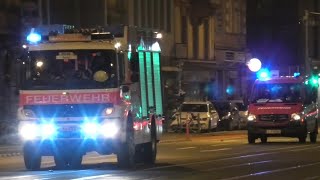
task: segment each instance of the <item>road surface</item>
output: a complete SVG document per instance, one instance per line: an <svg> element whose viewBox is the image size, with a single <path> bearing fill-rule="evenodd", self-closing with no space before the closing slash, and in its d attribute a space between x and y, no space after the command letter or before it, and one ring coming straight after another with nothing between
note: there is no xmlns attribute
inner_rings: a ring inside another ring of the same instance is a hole
<svg viewBox="0 0 320 180"><path fill-rule="evenodd" d="M52 157L44 157L42 160L42 169L39 171L27 171L24 169L23 160L21 153L14 149L19 147L0 147L0 152L11 151L17 151L12 156L0 155L0 180L5 179L23 180L32 179L44 180L53 179L72 179L81 180L104 179L168 179L210 179L214 180L219 179L227 180L248 179L270 180L283 179L299 179L307 180L320 179L320 144L312 144L308 142L305 144L298 143L298 139L290 138L269 138L267 144L262 144L258 141L253 145L248 145L247 140L246 131L238 131L235 133L216 133L197 136L192 136L190 140L186 140L183 136L174 136L174 138L167 137L166 140L158 145L158 153L157 164L154 166L137 165L136 169L128 170L121 170L116 165L116 159L114 155L106 156L100 156L94 153L86 155L83 162L83 167L79 170L56 170Z"/></svg>

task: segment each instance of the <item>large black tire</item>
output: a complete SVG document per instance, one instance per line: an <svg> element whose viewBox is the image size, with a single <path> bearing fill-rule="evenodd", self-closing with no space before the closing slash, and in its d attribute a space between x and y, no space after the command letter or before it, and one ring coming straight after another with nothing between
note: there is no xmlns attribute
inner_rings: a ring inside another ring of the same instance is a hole
<svg viewBox="0 0 320 180"><path fill-rule="evenodd" d="M299 143L306 143L306 135L301 135L303 136L298 137L299 141Z"/></svg>
<svg viewBox="0 0 320 180"><path fill-rule="evenodd" d="M133 120L130 115L129 117L128 115L128 119L126 131L126 142L122 143L121 141L118 146L117 156L118 166L121 168L130 168L130 169L135 167L136 158L135 156L136 148L134 142L134 137Z"/></svg>
<svg viewBox="0 0 320 180"><path fill-rule="evenodd" d="M261 143L265 144L266 142L267 144L267 136L262 136L260 137Z"/></svg>
<svg viewBox="0 0 320 180"><path fill-rule="evenodd" d="M156 124L154 116L151 121L151 142L145 144L144 147L144 153L145 151L144 159L144 163L149 164L154 164L156 160L157 150L157 137Z"/></svg>
<svg viewBox="0 0 320 180"><path fill-rule="evenodd" d="M255 143L255 139L256 139L254 135L250 133L248 133L248 143L250 144L254 144Z"/></svg>
<svg viewBox="0 0 320 180"><path fill-rule="evenodd" d="M41 165L41 155L39 151L36 146L28 142L23 146L24 160L25 166L27 170L39 170Z"/></svg>

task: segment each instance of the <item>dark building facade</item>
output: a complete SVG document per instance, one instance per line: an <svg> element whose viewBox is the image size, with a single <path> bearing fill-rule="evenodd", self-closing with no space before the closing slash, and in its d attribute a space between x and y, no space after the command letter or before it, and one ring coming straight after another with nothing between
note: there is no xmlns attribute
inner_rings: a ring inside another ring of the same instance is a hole
<svg viewBox="0 0 320 180"><path fill-rule="evenodd" d="M318 61L320 58L319 50L320 46L320 37L319 24L320 16L309 14L309 19L306 37L306 22L305 11L312 12L320 12L320 0L314 0L249 0L247 4L247 26L248 34L247 38L248 46L253 55L261 59L264 65L273 69L279 69L283 72L288 74L298 70L298 66L303 73L306 69L305 68L306 60L312 66L312 61Z"/></svg>
<svg viewBox="0 0 320 180"><path fill-rule="evenodd" d="M248 47L254 56L260 58L265 66L273 68L280 68L284 66L293 66L302 64L301 60L302 54L300 40L302 22L301 22L299 14L299 0L249 0L247 4L247 29L248 35L247 37Z"/></svg>

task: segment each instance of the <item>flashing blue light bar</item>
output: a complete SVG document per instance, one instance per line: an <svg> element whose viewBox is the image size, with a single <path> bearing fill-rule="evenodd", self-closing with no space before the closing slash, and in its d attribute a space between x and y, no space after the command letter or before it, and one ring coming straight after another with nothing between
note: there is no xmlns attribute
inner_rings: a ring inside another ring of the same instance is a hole
<svg viewBox="0 0 320 180"><path fill-rule="evenodd" d="M27 37L27 41L29 41L31 43L36 43L40 41L41 41L41 35L36 33L30 33Z"/></svg>
<svg viewBox="0 0 320 180"><path fill-rule="evenodd" d="M260 69L262 70L258 71L257 75L259 80L265 80L269 79L271 75L270 76L270 72L266 69Z"/></svg>
<svg viewBox="0 0 320 180"><path fill-rule="evenodd" d="M300 75L300 72L295 72L294 75L294 77L300 77L301 73Z"/></svg>

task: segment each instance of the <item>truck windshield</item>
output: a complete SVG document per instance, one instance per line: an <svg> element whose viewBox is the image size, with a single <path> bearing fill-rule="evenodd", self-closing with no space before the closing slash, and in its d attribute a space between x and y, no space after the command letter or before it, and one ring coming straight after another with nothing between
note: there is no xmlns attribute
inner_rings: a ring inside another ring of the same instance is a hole
<svg viewBox="0 0 320 180"><path fill-rule="evenodd" d="M253 103L264 103L268 102L279 103L285 102L286 103L292 103L301 102L302 100L301 94L302 87L301 89L301 84L294 84L284 83L282 84L257 84L254 88L253 93L251 99Z"/></svg>
<svg viewBox="0 0 320 180"><path fill-rule="evenodd" d="M22 89L83 89L106 88L112 88L117 86L116 55L115 51L111 50L95 51L79 50L77 51L33 51L29 52L29 58L26 64L26 77Z"/></svg>
<svg viewBox="0 0 320 180"><path fill-rule="evenodd" d="M206 104L183 104L181 108L181 112L208 112L208 109Z"/></svg>

